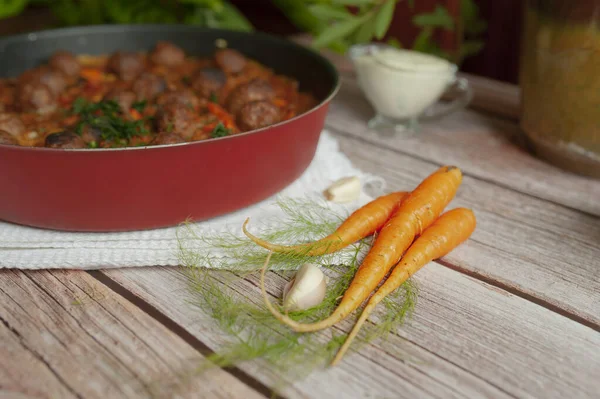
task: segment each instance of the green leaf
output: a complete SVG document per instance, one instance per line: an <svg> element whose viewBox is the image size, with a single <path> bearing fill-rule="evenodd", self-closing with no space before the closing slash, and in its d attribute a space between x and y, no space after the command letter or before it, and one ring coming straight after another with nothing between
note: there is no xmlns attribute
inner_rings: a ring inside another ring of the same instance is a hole
<svg viewBox="0 0 600 399"><path fill-rule="evenodd" d="M375 38L379 39L383 38L389 27L393 18L396 0L387 0L381 7L375 18Z"/></svg>
<svg viewBox="0 0 600 399"><path fill-rule="evenodd" d="M368 18L360 27L356 32L353 37L354 43L368 43L375 34L375 26L376 18Z"/></svg>
<svg viewBox="0 0 600 399"><path fill-rule="evenodd" d="M59 1L55 1L51 6L52 11L63 25L76 25L80 23L81 19L81 11L75 4L70 1L61 0Z"/></svg>
<svg viewBox="0 0 600 399"><path fill-rule="evenodd" d="M226 1L223 5L223 11L219 14L219 18L221 21L221 26L224 28L237 30L245 32L250 32L254 30L254 26L246 18L234 5Z"/></svg>
<svg viewBox="0 0 600 399"><path fill-rule="evenodd" d="M205 20L204 16L203 9L197 7L186 13L184 17L182 22L186 24L192 25L205 26Z"/></svg>
<svg viewBox="0 0 600 399"><path fill-rule="evenodd" d="M224 2L221 0L179 0L179 3L197 5L197 6L201 6L205 8L208 8L214 11L221 11L224 6Z"/></svg>
<svg viewBox="0 0 600 399"><path fill-rule="evenodd" d="M120 23L124 24L129 23L133 20L133 12L131 4L124 3L123 1L117 0L104 0L104 8L107 15L112 22Z"/></svg>
<svg viewBox="0 0 600 399"><path fill-rule="evenodd" d="M351 18L354 16L344 7L336 7L325 4L317 4L309 6L310 12L315 16L324 20L341 20Z"/></svg>
<svg viewBox="0 0 600 399"><path fill-rule="evenodd" d="M443 28L451 31L454 27L454 22L452 16L450 15L445 7L438 5L433 12L429 13L425 13L419 14L413 17L413 23L418 26L422 27L426 27Z"/></svg>
<svg viewBox="0 0 600 399"><path fill-rule="evenodd" d="M421 31L415 39L413 43L412 50L424 52L431 47L431 39L433 32L432 28L426 27Z"/></svg>
<svg viewBox="0 0 600 399"><path fill-rule="evenodd" d="M321 48L326 46L330 43L338 39L344 38L349 35L359 27L363 23L365 18L360 17L358 18L354 18L339 22L337 22L321 32L314 40L313 45L316 48Z"/></svg>
<svg viewBox="0 0 600 399"><path fill-rule="evenodd" d="M399 48L403 48L403 46L401 42L396 38L391 38L387 40L387 44L394 47Z"/></svg>
<svg viewBox="0 0 600 399"><path fill-rule="evenodd" d="M336 4L348 6L356 6L371 5L375 3L375 1L373 0L332 0L332 4Z"/></svg>
<svg viewBox="0 0 600 399"><path fill-rule="evenodd" d="M466 34L474 35L478 35L482 33L487 29L487 25L486 21L482 19L479 12L479 8L476 3L472 0L461 0L461 16L463 20L463 24L464 28Z"/></svg>
<svg viewBox="0 0 600 399"><path fill-rule="evenodd" d="M255 29L252 25L245 17L235 6L228 2L224 2L222 5L222 11L218 14L218 18L220 22L220 27L227 29L242 31L252 31Z"/></svg>
<svg viewBox="0 0 600 399"><path fill-rule="evenodd" d="M230 130L226 128L223 124L224 123L220 123L216 125L216 127L212 130L210 138L211 137L212 138L224 137L230 134Z"/></svg>
<svg viewBox="0 0 600 399"><path fill-rule="evenodd" d="M6 18L14 16L20 14L24 9L27 5L29 1L27 0L0 0L0 18Z"/></svg>
<svg viewBox="0 0 600 399"><path fill-rule="evenodd" d="M451 58L451 54L441 49L438 44L433 41L433 28L429 27L425 27L420 33L415 40L413 44L413 50L418 51L424 53L431 54L448 60Z"/></svg>
<svg viewBox="0 0 600 399"><path fill-rule="evenodd" d="M314 35L318 35L322 31L328 27L327 22L320 19L311 13L304 0L271 0L272 3L281 10L290 21L297 27Z"/></svg>
<svg viewBox="0 0 600 399"><path fill-rule="evenodd" d="M484 42L480 40L470 40L468 41L464 41L460 47L459 56L461 60L468 57L478 53L482 50L484 46Z"/></svg>
<svg viewBox="0 0 600 399"><path fill-rule="evenodd" d="M137 101L133 103L131 107L141 113L143 112L147 104L147 101L145 100L141 100L143 101Z"/></svg>
<svg viewBox="0 0 600 399"><path fill-rule="evenodd" d="M328 48L333 51L340 54L344 54L347 52L349 45L347 41L345 40L340 39L333 42L328 45Z"/></svg>

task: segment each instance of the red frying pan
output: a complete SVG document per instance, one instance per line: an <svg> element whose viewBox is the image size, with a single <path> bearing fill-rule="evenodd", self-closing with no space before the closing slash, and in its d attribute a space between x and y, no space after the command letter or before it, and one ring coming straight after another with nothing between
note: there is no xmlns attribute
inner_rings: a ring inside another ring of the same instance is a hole
<svg viewBox="0 0 600 399"><path fill-rule="evenodd" d="M263 34L255 34L182 26L150 25L80 27L52 30L0 39L0 77L15 76L43 62L59 49L97 55L117 51L142 51L151 49L158 40L168 40L181 47L189 54L208 57L214 52L216 39L225 39L230 47L239 51L282 74L296 78L302 91L310 91L320 103L308 112L278 124L233 136L180 144L113 149L57 149L0 145L0 219L20 224L52 229L78 231L120 231L156 228L175 225L187 219L202 220L217 216L254 204L280 191L301 175L313 158L329 104L340 86L336 69L319 54L292 42Z"/></svg>

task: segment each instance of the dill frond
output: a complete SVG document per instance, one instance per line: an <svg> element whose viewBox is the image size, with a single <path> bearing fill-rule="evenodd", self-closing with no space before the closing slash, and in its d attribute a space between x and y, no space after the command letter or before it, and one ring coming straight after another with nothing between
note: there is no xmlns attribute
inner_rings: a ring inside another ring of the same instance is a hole
<svg viewBox="0 0 600 399"><path fill-rule="evenodd" d="M238 232L198 234L191 223L183 223L178 232L180 261L188 278L192 304L211 317L225 335L228 342L200 368L236 366L245 362L262 359L272 366L282 380L282 385L306 377L313 369L327 365L345 339L347 333L336 326L328 330L307 334L295 333L275 319L265 307L258 286L260 270L268 251L258 246L241 234L241 225ZM333 254L316 257L293 254L273 254L267 284L273 301L278 303L283 285L302 264L310 262L321 266L328 279L327 295L320 305L307 310L289 313L290 318L303 322L312 322L328 316L336 307L372 243L372 236ZM276 201L282 214L270 220L254 221L253 229L260 231L260 238L284 244L294 244L315 241L333 232L348 215L323 202L290 198L280 198ZM354 349L371 342L383 341L399 327L412 312L416 303L417 287L409 280L383 302L374 314L379 321L365 327Z"/></svg>

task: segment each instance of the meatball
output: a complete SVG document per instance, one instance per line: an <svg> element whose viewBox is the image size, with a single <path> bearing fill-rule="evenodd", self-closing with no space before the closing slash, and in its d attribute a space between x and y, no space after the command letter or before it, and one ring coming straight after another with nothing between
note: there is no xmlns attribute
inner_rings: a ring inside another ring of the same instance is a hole
<svg viewBox="0 0 600 399"><path fill-rule="evenodd" d="M132 89L135 94L138 101L140 101L153 98L157 95L163 92L166 88L166 84L165 80L161 77L150 73L144 73L134 82Z"/></svg>
<svg viewBox="0 0 600 399"><path fill-rule="evenodd" d="M45 147L53 148L68 149L72 149L85 148L86 144L82 138L76 134L72 132L64 131L66 132L53 133L47 136L45 140Z"/></svg>
<svg viewBox="0 0 600 399"><path fill-rule="evenodd" d="M17 93L17 101L22 111L35 111L39 113L47 113L53 111L56 107L56 98L51 89L44 83L33 81L28 82L24 82L19 85Z"/></svg>
<svg viewBox="0 0 600 399"><path fill-rule="evenodd" d="M6 131L2 130L0 130L0 145L18 145L18 142L14 136L10 133Z"/></svg>
<svg viewBox="0 0 600 399"><path fill-rule="evenodd" d="M267 101L254 101L245 104L239 111L236 117L237 124L242 131L254 130L274 124L280 121L280 111L275 105Z"/></svg>
<svg viewBox="0 0 600 399"><path fill-rule="evenodd" d="M119 78L125 81L132 81L138 77L143 71L145 66L141 55L136 53L119 52L115 52L109 59L107 64L110 71L118 75Z"/></svg>
<svg viewBox="0 0 600 399"><path fill-rule="evenodd" d="M152 140L151 145L162 145L182 143L187 142L184 138L177 134L172 132L171 133L165 132L161 132Z"/></svg>
<svg viewBox="0 0 600 399"><path fill-rule="evenodd" d="M255 101L268 100L275 98L275 92L272 86L267 82L261 79L255 79L239 86L228 96L227 107L230 112L235 115L244 104Z"/></svg>
<svg viewBox="0 0 600 399"><path fill-rule="evenodd" d="M198 98L191 90L187 89L183 89L179 90L168 91L163 93L157 98L156 103L159 105L174 104L178 104L190 108L195 108L199 106L200 102Z"/></svg>
<svg viewBox="0 0 600 399"><path fill-rule="evenodd" d="M168 67L176 67L181 65L185 60L185 52L180 48L169 42L163 41L159 41L156 45L150 56L151 61L156 64Z"/></svg>
<svg viewBox="0 0 600 399"><path fill-rule="evenodd" d="M0 130L12 135L13 136L17 136L24 132L26 128L22 121L17 115L5 113L0 113Z"/></svg>
<svg viewBox="0 0 600 399"><path fill-rule="evenodd" d="M246 58L243 54L236 50L230 49L223 49L217 51L214 56L216 64L227 74L235 74L241 72L245 67L247 62Z"/></svg>
<svg viewBox="0 0 600 399"><path fill-rule="evenodd" d="M72 78L77 77L80 71L81 67L78 60L76 58L72 53L65 51L56 51L49 61L49 65L56 70L60 71L62 73L66 76Z"/></svg>
<svg viewBox="0 0 600 399"><path fill-rule="evenodd" d="M161 131L172 132L178 134L187 140L193 135L196 128L195 117L195 112L191 109L187 107L183 107L179 104L175 103L171 103L163 106L159 109L155 116L157 130Z"/></svg>
<svg viewBox="0 0 600 399"><path fill-rule="evenodd" d="M119 106L121 110L124 114L128 114L128 113L136 99L136 94L123 88L117 87L106 93L103 99L115 101Z"/></svg>
<svg viewBox="0 0 600 399"><path fill-rule="evenodd" d="M226 82L226 75L220 69L214 68L203 68L197 72L197 73L192 79L191 85L194 90L199 93L199 95L205 98L209 98L212 95L217 93Z"/></svg>
<svg viewBox="0 0 600 399"><path fill-rule="evenodd" d="M56 96L63 92L67 86L67 82L65 76L62 72L50 68L42 67L34 70L30 78L32 82L38 82L43 84L47 86L55 96Z"/></svg>

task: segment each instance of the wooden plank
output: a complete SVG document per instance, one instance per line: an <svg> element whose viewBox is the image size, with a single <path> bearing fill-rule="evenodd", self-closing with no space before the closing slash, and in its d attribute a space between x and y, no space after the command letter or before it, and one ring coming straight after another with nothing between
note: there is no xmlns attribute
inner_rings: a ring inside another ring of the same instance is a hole
<svg viewBox="0 0 600 399"><path fill-rule="evenodd" d="M600 354L596 349L600 341L600 335L591 329L502 290L433 263L417 275L421 293L415 317L400 332L400 337L391 337L385 347L371 346L349 358L339 367L314 374L284 393L291 397L379 397L444 397L587 397L591 397L600 387L594 376L600 372ZM223 335L211 321L186 305L186 278L175 268L154 268L150 270L128 269L106 271L105 274L153 305L216 350ZM244 370L267 384L269 370L263 366L252 369L248 366ZM391 349L400 350L414 360L399 361ZM257 301L258 289L240 291L251 300ZM339 328L348 329L348 323L341 323Z"/></svg>
<svg viewBox="0 0 600 399"><path fill-rule="evenodd" d="M600 280L598 273L600 254L600 222L597 218L465 175L456 198L449 207L465 206L474 210L478 220L478 226L470 241L444 259L456 268L495 282L555 307L600 329ZM362 142L356 138L339 136L341 148L358 168L385 178L388 185L387 191L410 190L438 167L434 163L413 158L393 150Z"/></svg>
<svg viewBox="0 0 600 399"><path fill-rule="evenodd" d="M520 88L517 86L475 75L460 72L459 76L467 78L474 92L474 97L470 107L480 110L486 111L496 115L515 120L520 117Z"/></svg>
<svg viewBox="0 0 600 399"><path fill-rule="evenodd" d="M295 398L311 397L324 398L351 397L393 398L435 397L439 398L472 397L481 395L501 398L509 396L496 387L443 359L418 345L408 343L397 337L392 337L395 346L401 347L403 356L419 361L410 362L398 357L390 350L376 346L370 346L358 356L354 357L352 363L345 363L339 367L312 374L306 379L286 388L283 393L286 397ZM222 332L211 319L190 305L191 298L187 288L188 280L182 272L174 268L162 268L142 269L137 268L106 271L102 272L154 306L216 351L225 343ZM272 385L282 378L266 362L242 364L241 369L266 385ZM256 285L243 281L235 286L235 290L249 300L256 302L261 301ZM350 325L344 324L342 328L347 329Z"/></svg>
<svg viewBox="0 0 600 399"><path fill-rule="evenodd" d="M19 333L12 329L3 319L0 328L0 397L6 398L29 397L38 397L77 398L75 394L61 376L56 374L48 365L42 354L33 351L23 342Z"/></svg>
<svg viewBox="0 0 600 399"><path fill-rule="evenodd" d="M473 370L477 375L516 397L562 398L593 398L600 390L600 381L592 376L600 375L600 352L594 349L600 342L600 334L584 326L534 304L484 283L435 264L431 264L417 274L421 289L420 301L413 320L399 333L404 337L428 348L436 354L468 370Z"/></svg>
<svg viewBox="0 0 600 399"><path fill-rule="evenodd" d="M161 324L84 272L74 271L32 271L26 272L5 270L0 273L0 316L3 325L2 354L0 358L0 396L7 394L35 395L40 392L46 397L180 397L210 396L215 397L264 397L221 369L215 369L200 377L195 371L202 359L200 353Z"/></svg>
<svg viewBox="0 0 600 399"><path fill-rule="evenodd" d="M423 124L418 134L412 137L386 136L367 128L366 123L374 112L362 95L354 80L344 78L344 83L339 93L332 102L326 125L332 131L359 138L365 141L396 150L404 154L438 164L453 164L459 166L468 175L552 202L600 216L600 181L575 175L556 168L534 157L519 144L522 138L518 127L514 123L470 110L459 112L435 122Z"/></svg>

